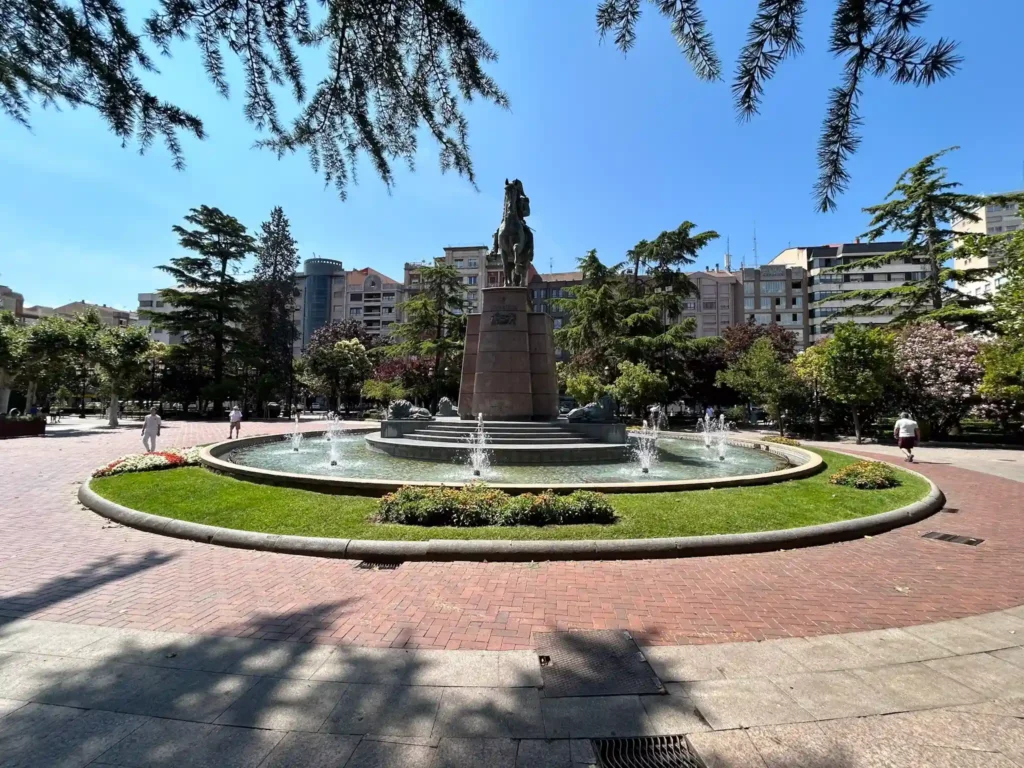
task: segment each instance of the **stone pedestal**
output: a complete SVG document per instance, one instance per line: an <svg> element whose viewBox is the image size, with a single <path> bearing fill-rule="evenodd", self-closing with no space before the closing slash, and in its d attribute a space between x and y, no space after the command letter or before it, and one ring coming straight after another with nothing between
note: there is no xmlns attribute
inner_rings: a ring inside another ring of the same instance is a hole
<svg viewBox="0 0 1024 768"><path fill-rule="evenodd" d="M467 332L459 400L459 414L463 419L476 418L481 412L486 420L549 420L557 418L558 402L552 319L546 313L530 312L529 289L524 287L483 288L482 312L468 317Z"/></svg>

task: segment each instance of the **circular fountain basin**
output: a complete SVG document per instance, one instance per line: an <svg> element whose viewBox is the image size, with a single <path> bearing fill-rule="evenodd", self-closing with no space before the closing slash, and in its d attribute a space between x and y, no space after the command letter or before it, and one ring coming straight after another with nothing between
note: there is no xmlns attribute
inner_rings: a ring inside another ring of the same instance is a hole
<svg viewBox="0 0 1024 768"><path fill-rule="evenodd" d="M379 495L407 485L459 486L478 481L511 492L544 491L568 492L582 488L605 492L677 491L772 483L812 475L821 468L821 457L804 449L733 438L726 441L726 460L720 461L717 449L708 450L700 436L684 433L663 433L658 442L658 458L644 474L636 461L566 463L551 465L495 465L484 469L478 477L464 460L428 461L396 457L373 449L363 433L347 432L337 438L334 449L337 466L331 466L331 444L324 433L305 433L299 453L292 450L289 436L258 436L215 444L202 449L201 462L209 468L247 480L335 493Z"/></svg>

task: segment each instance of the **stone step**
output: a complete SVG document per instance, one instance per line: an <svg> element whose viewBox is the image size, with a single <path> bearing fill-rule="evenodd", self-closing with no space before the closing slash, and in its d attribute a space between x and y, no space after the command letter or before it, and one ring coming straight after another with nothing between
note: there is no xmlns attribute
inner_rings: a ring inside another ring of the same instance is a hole
<svg viewBox="0 0 1024 768"><path fill-rule="evenodd" d="M488 427L483 431L487 434L530 435L573 435L578 433L567 429L510 429L501 427L493 428ZM431 425L416 429L415 431L428 431L440 434L445 434L466 435L476 433L477 428L454 429L440 428Z"/></svg>
<svg viewBox="0 0 1024 768"><path fill-rule="evenodd" d="M528 436L524 437L514 436L488 436L487 445L582 445L594 445L599 443L578 435L561 435L557 436ZM442 435L419 432L405 434L405 439L427 442L437 442L468 447L469 443L466 438L453 435Z"/></svg>
<svg viewBox="0 0 1024 768"><path fill-rule="evenodd" d="M484 427L485 431L570 431L566 425L556 424L524 422L517 423L503 422L499 423L485 422ZM471 421L459 422L447 422L434 421L424 425L432 429L437 429L455 431L474 431L478 428L476 422Z"/></svg>

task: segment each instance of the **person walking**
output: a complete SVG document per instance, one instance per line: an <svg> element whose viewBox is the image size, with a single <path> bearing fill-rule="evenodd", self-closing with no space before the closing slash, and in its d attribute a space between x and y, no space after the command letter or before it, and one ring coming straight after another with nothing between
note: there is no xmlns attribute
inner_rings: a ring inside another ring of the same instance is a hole
<svg viewBox="0 0 1024 768"><path fill-rule="evenodd" d="M240 425L243 415L237 404L235 405L230 412L229 417L229 439L240 436Z"/></svg>
<svg viewBox="0 0 1024 768"><path fill-rule="evenodd" d="M905 452L905 461L914 462L913 450L920 436L920 432L918 423L910 418L909 412L900 412L900 417L896 422L894 426L893 436L897 439L899 448Z"/></svg>
<svg viewBox="0 0 1024 768"><path fill-rule="evenodd" d="M156 448L156 439L159 435L162 421L160 417L157 413L156 407L152 407L143 424L142 435L144 446L147 452L154 452Z"/></svg>

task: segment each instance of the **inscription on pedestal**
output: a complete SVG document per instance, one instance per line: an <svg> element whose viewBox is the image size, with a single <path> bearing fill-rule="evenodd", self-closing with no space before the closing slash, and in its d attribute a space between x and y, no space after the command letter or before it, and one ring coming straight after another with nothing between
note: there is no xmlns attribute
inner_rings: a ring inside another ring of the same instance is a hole
<svg viewBox="0 0 1024 768"><path fill-rule="evenodd" d="M514 311L504 312L498 311L493 314L491 318L491 325L508 326L516 326L516 314Z"/></svg>

